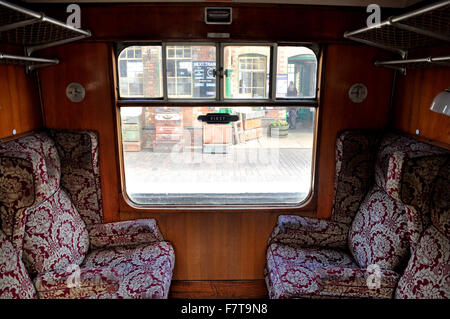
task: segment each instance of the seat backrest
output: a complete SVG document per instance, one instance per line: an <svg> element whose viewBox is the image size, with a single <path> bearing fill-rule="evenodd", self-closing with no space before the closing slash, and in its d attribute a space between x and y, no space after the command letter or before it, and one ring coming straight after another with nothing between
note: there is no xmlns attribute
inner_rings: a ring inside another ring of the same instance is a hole
<svg viewBox="0 0 450 319"><path fill-rule="evenodd" d="M84 131L56 130L52 129L48 131L54 141L57 148L61 164L61 185L68 194L81 216L83 220L87 225L103 223L102 199L98 153L99 148L98 143L98 134L93 131Z"/></svg>
<svg viewBox="0 0 450 319"><path fill-rule="evenodd" d="M60 187L60 163L58 153L54 143L47 133L41 132L15 140L0 145L0 205L2 228L11 239L18 252L22 254L22 259L29 273L33 274L66 267L71 264L80 264L83 260L89 246L89 241L86 227L78 212L67 195Z"/></svg>
<svg viewBox="0 0 450 319"><path fill-rule="evenodd" d="M363 130L347 130L340 133L337 138L335 156L336 164L333 206L331 220L347 224L351 224L362 202L373 184L374 178L374 166L378 144L381 137L380 132Z"/></svg>
<svg viewBox="0 0 450 319"><path fill-rule="evenodd" d="M426 204L429 200L432 185L439 169L443 165L445 156L441 156L445 150L396 134L388 133L383 136L377 154L375 166L375 183L365 198L358 211L352 224L349 235L349 247L358 264L364 268L375 263L383 269L394 270L399 270L406 262L409 256L412 235L411 224L408 219L410 208L427 210Z"/></svg>
<svg viewBox="0 0 450 319"><path fill-rule="evenodd" d="M450 299L450 191L450 161L448 160L441 170L436 180L430 207L431 211L431 218L430 223L420 237L416 247L413 252L405 271L400 279L395 295L396 298L407 299Z"/></svg>
<svg viewBox="0 0 450 319"><path fill-rule="evenodd" d="M19 254L4 232L0 230L0 299L22 299L37 298L36 291L26 270L24 265L21 260Z"/></svg>

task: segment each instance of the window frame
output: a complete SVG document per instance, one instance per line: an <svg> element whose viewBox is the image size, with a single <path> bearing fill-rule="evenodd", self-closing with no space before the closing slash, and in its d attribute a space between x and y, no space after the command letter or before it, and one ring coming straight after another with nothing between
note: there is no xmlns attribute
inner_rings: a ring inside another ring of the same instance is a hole
<svg viewBox="0 0 450 319"><path fill-rule="evenodd" d="M120 97L119 71L115 72L116 84L117 104L121 107L126 106L157 105L186 106L205 105L218 106L222 105L239 106L249 106L253 105L270 106L284 106L282 105L318 107L319 79L320 79L319 64L322 48L319 44L304 43L264 42L216 42L174 41L162 41L155 42L140 41L138 42L121 42L115 43L115 62L118 66L118 60L122 51L128 47L133 46L161 46L162 87L163 97ZM167 84L167 46L185 46L187 45L196 46L216 46L216 70L223 71L224 63L224 48L227 46L270 46L269 72L270 72L269 90L268 97L255 99L250 98L246 99L224 98L224 76L216 76L216 94L215 98L188 98L184 97L176 98L169 98ZM277 50L278 46L302 46L311 49L316 57L317 63L315 78L316 82L315 89L316 94L314 98L289 98L276 96L277 62Z"/></svg>
<svg viewBox="0 0 450 319"><path fill-rule="evenodd" d="M115 42L113 48L113 62L116 66L115 71L112 75L116 82L116 101L117 139L119 152L120 180L120 204L137 212L147 211L152 212L179 212L185 211L214 212L244 211L290 213L300 211L309 216L315 216L314 212L317 207L317 198L318 186L317 182L318 170L318 162L320 114L319 110L320 92L323 80L323 65L324 47L317 43L289 42L246 42L240 41L234 42L158 41L132 41L127 42ZM310 189L308 194L303 201L295 204L279 204L229 205L155 205L139 204L130 199L126 192L124 158L120 114L120 108L136 106L146 107L167 106L250 106L285 106L310 107L315 108L313 144ZM267 99L258 100L252 99L224 99L223 80L219 81L219 77L216 77L216 99L191 99L168 98L167 92L166 59L166 46L171 46L176 44L199 45L216 45L216 67L218 60L223 67L223 46L228 45L271 46L271 56L269 65L271 74L269 95ZM136 45L143 46L161 46L162 87L163 97L149 98L121 98L119 88L118 58L122 50L127 47ZM316 94L315 98L302 98L298 99L292 98L276 98L277 46L301 46L311 49L315 55L317 61L315 90Z"/></svg>

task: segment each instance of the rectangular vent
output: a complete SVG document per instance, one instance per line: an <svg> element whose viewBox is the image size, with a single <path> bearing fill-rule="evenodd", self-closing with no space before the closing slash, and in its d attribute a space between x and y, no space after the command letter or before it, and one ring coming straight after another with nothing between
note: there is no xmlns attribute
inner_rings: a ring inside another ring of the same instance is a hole
<svg viewBox="0 0 450 319"><path fill-rule="evenodd" d="M209 7L205 8L205 23L208 24L231 24L232 22L232 8L226 7Z"/></svg>

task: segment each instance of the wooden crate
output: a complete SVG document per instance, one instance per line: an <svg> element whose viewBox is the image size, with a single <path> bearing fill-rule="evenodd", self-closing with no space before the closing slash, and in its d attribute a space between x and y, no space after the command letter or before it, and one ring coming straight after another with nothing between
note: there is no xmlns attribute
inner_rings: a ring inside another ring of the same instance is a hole
<svg viewBox="0 0 450 319"><path fill-rule="evenodd" d="M256 119L244 120L243 122L244 130L249 130L257 128L259 128L262 126L262 122L261 118L254 118Z"/></svg>
<svg viewBox="0 0 450 319"><path fill-rule="evenodd" d="M140 152L142 148L141 146L141 142L139 141L137 142L124 142L123 144L125 153L126 152Z"/></svg>

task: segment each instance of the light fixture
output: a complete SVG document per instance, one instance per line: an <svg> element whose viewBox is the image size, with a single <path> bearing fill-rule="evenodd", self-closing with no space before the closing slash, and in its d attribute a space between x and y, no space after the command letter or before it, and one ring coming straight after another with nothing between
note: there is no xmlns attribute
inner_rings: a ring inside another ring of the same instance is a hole
<svg viewBox="0 0 450 319"><path fill-rule="evenodd" d="M434 99L431 105L430 110L433 110L432 111L450 116L450 88L447 88L447 89L438 94Z"/></svg>

